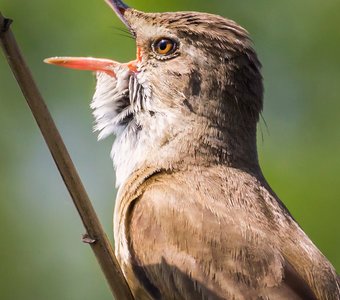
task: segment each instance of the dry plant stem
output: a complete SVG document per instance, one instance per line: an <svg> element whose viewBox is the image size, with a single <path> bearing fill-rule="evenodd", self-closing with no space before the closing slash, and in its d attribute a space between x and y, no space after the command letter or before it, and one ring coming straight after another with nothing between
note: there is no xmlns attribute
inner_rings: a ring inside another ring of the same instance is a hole
<svg viewBox="0 0 340 300"><path fill-rule="evenodd" d="M10 29L11 20L5 18L0 14L0 39L1 45L10 66L32 112L52 155L61 175L70 194L86 229L87 233L84 241L90 244L105 275L114 296L118 300L133 300L133 297L123 275L113 251L112 247L102 227L71 159L59 133L29 70L22 56L13 34Z"/></svg>

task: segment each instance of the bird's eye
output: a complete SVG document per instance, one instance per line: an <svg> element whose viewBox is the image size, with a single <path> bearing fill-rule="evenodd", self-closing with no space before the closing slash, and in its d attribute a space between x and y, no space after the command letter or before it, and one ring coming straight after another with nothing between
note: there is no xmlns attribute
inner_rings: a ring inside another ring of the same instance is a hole
<svg viewBox="0 0 340 300"><path fill-rule="evenodd" d="M153 49L155 53L162 56L166 56L172 54L176 51L177 47L177 43L173 40L168 38L163 38L156 40L154 44L153 45Z"/></svg>

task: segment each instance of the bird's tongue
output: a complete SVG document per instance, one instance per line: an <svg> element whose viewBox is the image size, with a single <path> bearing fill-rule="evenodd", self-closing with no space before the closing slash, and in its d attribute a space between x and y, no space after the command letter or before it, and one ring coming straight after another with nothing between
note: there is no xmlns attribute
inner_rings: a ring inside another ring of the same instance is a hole
<svg viewBox="0 0 340 300"><path fill-rule="evenodd" d="M100 71L105 72L112 76L116 76L114 69L119 66L128 68L133 72L137 72L137 60L131 61L127 63L119 63L115 61L108 59L97 58L87 57L51 57L53 58L48 58L44 60L45 63L52 64L68 68L83 70L96 71Z"/></svg>

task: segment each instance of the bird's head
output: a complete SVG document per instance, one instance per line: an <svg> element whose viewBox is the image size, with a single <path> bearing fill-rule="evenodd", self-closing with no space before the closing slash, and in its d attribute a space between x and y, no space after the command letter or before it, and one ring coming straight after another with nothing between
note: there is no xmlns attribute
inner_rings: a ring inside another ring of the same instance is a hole
<svg viewBox="0 0 340 300"><path fill-rule="evenodd" d="M176 155L178 161L182 161L184 155L194 158L204 156L209 160L218 162L231 161L250 149L242 143L249 144L252 149L256 133L256 126L262 106L263 87L259 61L253 49L247 32L233 21L215 15L195 12L146 13L130 8L119 0L106 0L136 39L137 53L136 59L128 63L120 63L107 59L75 57L59 57L47 59L46 62L72 68L97 71L97 87L92 103L99 139L115 133L116 139L112 153L117 168L122 164L134 164L134 168L144 161L150 160L150 156L165 162L168 157L173 166ZM252 159L257 160L255 147L255 152ZM243 150L237 147L247 148Z"/></svg>

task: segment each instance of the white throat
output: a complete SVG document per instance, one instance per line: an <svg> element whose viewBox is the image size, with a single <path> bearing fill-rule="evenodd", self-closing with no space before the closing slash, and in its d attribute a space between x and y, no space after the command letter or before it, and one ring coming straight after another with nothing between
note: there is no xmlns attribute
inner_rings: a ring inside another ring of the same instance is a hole
<svg viewBox="0 0 340 300"><path fill-rule="evenodd" d="M155 110L155 105L151 108L151 91L144 87L142 93L139 89L142 83L137 84L137 78L132 78L131 71L118 67L114 70L118 77L115 78L105 73L97 73L97 87L91 105L96 124L93 131L99 131L98 140L103 139L110 135L115 135L115 140L112 147L111 156L116 172L116 186L119 187L124 183L133 172L143 166L157 165L157 161L161 161L167 148L162 146L166 143L165 137L170 138L176 133L172 132L174 127L172 124L178 123L175 115L171 110L159 107ZM139 82L142 82L142 78L138 78Z"/></svg>

